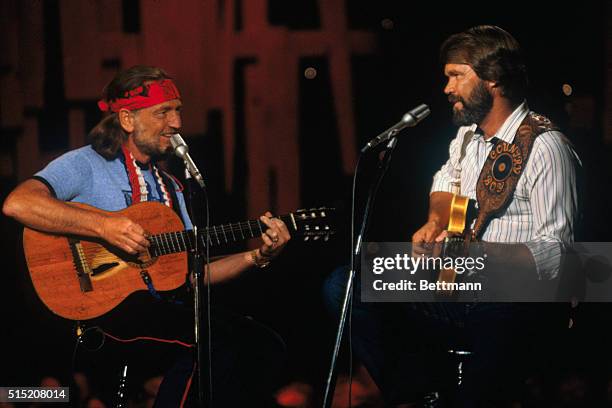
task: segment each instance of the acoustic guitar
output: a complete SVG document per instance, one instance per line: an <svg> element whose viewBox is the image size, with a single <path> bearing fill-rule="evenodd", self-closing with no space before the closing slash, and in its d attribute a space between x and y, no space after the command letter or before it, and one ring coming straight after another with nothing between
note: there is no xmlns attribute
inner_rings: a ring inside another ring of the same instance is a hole
<svg viewBox="0 0 612 408"><path fill-rule="evenodd" d="M151 244L145 254L131 255L101 240L88 237L54 234L25 228L23 237L25 257L35 291L42 301L53 313L70 320L86 320L101 316L114 308L133 292L149 290L149 285L157 291L169 291L179 287L185 283L187 270L187 252L196 248L193 230L185 230L179 216L170 208L158 202L143 202L114 213L125 216L142 226L146 231ZM301 210L278 217L284 221L293 237L302 237L304 241L327 241L335 232L331 225L333 209L321 207L317 209ZM200 248L205 247L205 236L209 237L209 246L221 246L260 236L268 227L257 219L243 222L214 226L207 231L200 231ZM103 213L110 213L85 204L68 203L75 206Z"/></svg>

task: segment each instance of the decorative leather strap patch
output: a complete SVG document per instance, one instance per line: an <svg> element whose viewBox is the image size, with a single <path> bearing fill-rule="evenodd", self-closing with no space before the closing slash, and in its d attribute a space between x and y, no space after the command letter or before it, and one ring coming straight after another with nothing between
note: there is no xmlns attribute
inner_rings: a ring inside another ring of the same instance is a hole
<svg viewBox="0 0 612 408"><path fill-rule="evenodd" d="M491 150L482 168L477 184L476 193L479 210L473 233L473 238L479 238L492 218L501 213L511 201L519 179L523 172L530 155L534 141L540 134L557 129L548 118L530 111L519 127L512 143L499 140Z"/></svg>

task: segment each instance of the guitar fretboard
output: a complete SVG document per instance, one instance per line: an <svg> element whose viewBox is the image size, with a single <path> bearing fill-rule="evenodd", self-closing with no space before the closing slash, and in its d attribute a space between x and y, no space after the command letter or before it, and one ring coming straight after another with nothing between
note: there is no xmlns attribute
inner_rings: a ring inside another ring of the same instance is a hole
<svg viewBox="0 0 612 408"><path fill-rule="evenodd" d="M204 249L205 238L208 235L210 247L221 246L260 236L269 228L259 220L250 220L245 222L233 223L223 225L213 226L208 229L208 234L206 228L199 232L200 240L200 246ZM151 243L149 250L150 254L155 257L185 251L191 251L195 249L195 237L193 229L152 235L148 236ZM287 226L293 233L297 232L291 219L291 214L277 217L284 221Z"/></svg>

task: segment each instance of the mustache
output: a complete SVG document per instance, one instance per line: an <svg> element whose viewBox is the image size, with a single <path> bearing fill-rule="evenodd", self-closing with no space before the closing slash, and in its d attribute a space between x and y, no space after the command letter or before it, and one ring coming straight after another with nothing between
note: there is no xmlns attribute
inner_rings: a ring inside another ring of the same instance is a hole
<svg viewBox="0 0 612 408"><path fill-rule="evenodd" d="M460 96L451 94L446 98L448 99L449 103L453 104L457 102L461 102L465 105L466 104L464 99Z"/></svg>

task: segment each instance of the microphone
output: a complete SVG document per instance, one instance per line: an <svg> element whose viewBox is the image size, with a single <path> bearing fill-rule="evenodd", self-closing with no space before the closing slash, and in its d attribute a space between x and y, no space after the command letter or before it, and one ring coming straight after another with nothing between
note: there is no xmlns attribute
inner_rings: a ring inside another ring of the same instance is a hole
<svg viewBox="0 0 612 408"><path fill-rule="evenodd" d="M361 153L364 153L381 143L385 142L407 127L414 127L430 114L430 109L426 104L422 104L403 115L402 119L394 125L383 132L371 140L361 149Z"/></svg>
<svg viewBox="0 0 612 408"><path fill-rule="evenodd" d="M189 154L189 149L186 143L179 133L171 135L171 144L174 149L176 156L182 159L189 173L196 181L202 189L205 189L205 185L204 180L200 172L195 164L191 158Z"/></svg>

